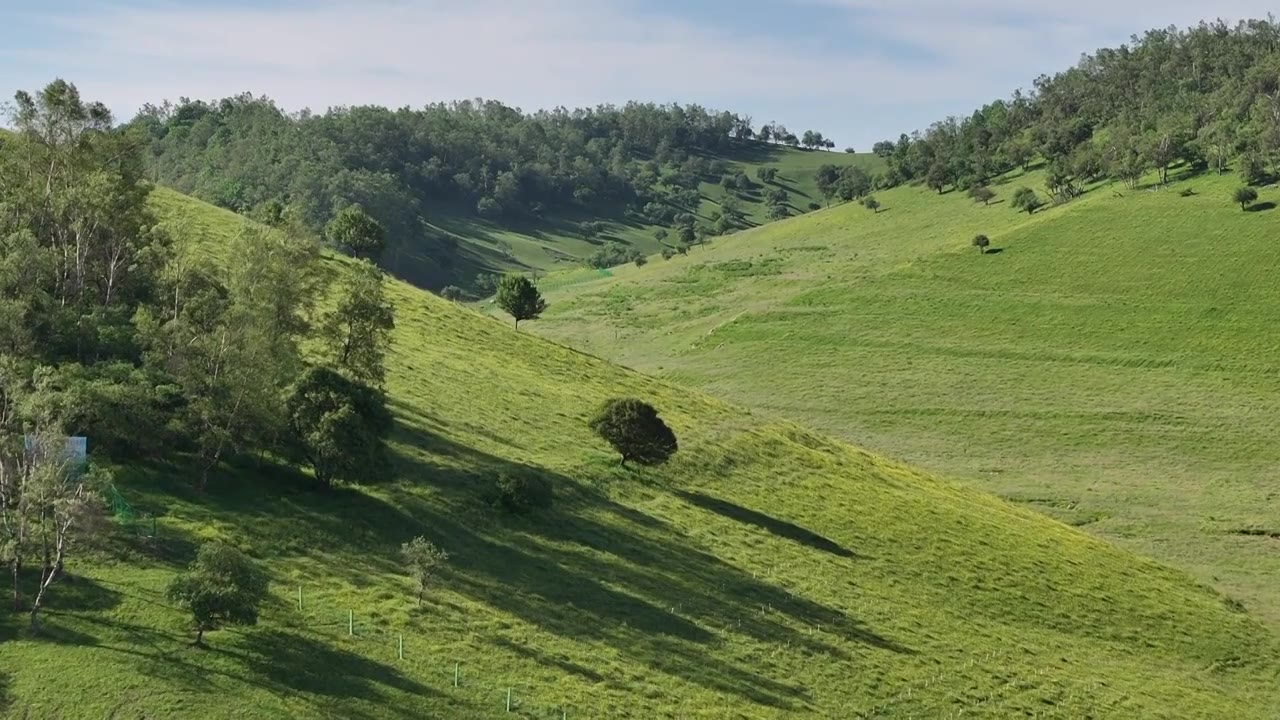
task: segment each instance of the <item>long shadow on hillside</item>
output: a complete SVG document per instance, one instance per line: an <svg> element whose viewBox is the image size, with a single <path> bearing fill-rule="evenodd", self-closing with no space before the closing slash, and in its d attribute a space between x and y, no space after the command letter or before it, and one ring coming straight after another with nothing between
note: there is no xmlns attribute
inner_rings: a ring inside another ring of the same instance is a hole
<svg viewBox="0 0 1280 720"><path fill-rule="evenodd" d="M394 501L452 555L448 583L454 589L548 631L580 641L603 643L630 657L678 679L775 708L799 708L809 697L803 685L778 681L715 655L711 648L721 644L725 635L738 635L763 644L799 646L816 655L848 659L848 646L829 642L833 639L904 654L912 651L873 632L845 614L756 578L695 546L677 527L612 501L590 487L558 473L505 461L435 434L405 427L401 439L415 454L400 459L406 469L419 466ZM475 500L499 472L539 474L557 489L556 509L530 518L500 516ZM444 494L450 513L407 487L421 482ZM430 466L417 452L464 461L466 468ZM444 432L448 423L415 415L422 425Z"/></svg>
<svg viewBox="0 0 1280 720"><path fill-rule="evenodd" d="M857 558L856 554L833 541L816 533L799 526L721 499L716 498L697 492L677 490L675 494L693 505L736 521L753 525L780 537L788 539L806 546L844 558Z"/></svg>
<svg viewBox="0 0 1280 720"><path fill-rule="evenodd" d="M1249 206L1245 211L1250 213L1263 212L1274 210L1278 205L1274 202L1264 202L1255 204Z"/></svg>
<svg viewBox="0 0 1280 720"><path fill-rule="evenodd" d="M188 690L215 692L220 689L209 679L218 677L256 687L271 694L298 697L299 692L330 699L322 702L306 696L308 702L317 703L316 714L328 714L334 711L331 701L347 699L364 700L379 705L377 716L344 707L340 716L356 718L386 717L388 713L405 718L421 717L420 712L385 702L385 688L392 688L408 694L438 696L442 694L408 677L395 668L303 635L275 631L219 632L207 637L208 649L201 650L190 647L189 638L110 618L93 617L93 622L129 639L129 645L121 646L97 642L92 643L97 649L134 657L137 672L147 677L175 684Z"/></svg>

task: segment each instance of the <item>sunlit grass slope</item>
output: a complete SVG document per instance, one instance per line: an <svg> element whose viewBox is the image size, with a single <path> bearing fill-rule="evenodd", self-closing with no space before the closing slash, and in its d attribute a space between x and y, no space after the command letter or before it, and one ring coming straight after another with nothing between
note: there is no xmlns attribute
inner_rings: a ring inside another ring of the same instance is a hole
<svg viewBox="0 0 1280 720"><path fill-rule="evenodd" d="M1280 651L1269 630L1201 583L1050 519L805 430L555 345L402 284L393 285L398 317L388 388L398 422L393 442L399 479L386 485L318 492L293 470L250 460L215 479L206 495L194 494L182 469L163 466L123 468L117 484L139 511L160 513L157 539L119 537L91 564L76 560L41 640L20 634L21 617L0 615L0 687L14 717L668 718L883 717L1274 717ZM258 627L212 633L208 651L191 650L179 616L161 591L202 537L233 541L273 571L274 600ZM664 469L627 471L588 431L585 421L601 400L629 394L651 400L679 433L681 451ZM538 472L556 483L556 507L537 516L515 519L490 510L483 496L498 471ZM450 566L419 610L396 563L397 545L425 533L452 555ZM206 230L210 242L235 231L235 217L162 191L156 208Z"/></svg>
<svg viewBox="0 0 1280 720"><path fill-rule="evenodd" d="M597 204L588 211L549 210L542 220L527 219L522 223L493 223L477 218L472 208L446 204L430 205L427 231L456 240L460 255L454 270L459 282L465 284L475 272L528 271L540 272L582 265L585 259L607 242L620 242L654 254L662 248L653 233L659 227L624 214L621 206ZM808 212L810 203L823 203L813 177L822 164L859 165L872 174L883 168L883 161L874 155L802 150L753 142L741 145L726 155L708 155L707 159L725 161L728 175L744 172L755 186L748 191L734 192L750 226L767 223L765 194L773 188L783 188L789 193L788 208L794 214ZM706 226L728 193L719 184L720 177L706 176L700 188L703 197L695 214ZM415 267L434 260L416 254L411 243L394 246L386 262L392 270L412 277ZM601 235L588 239L579 232L583 221L603 222ZM779 172L773 183L762 183L755 175L759 167L773 167Z"/></svg>
<svg viewBox="0 0 1280 720"><path fill-rule="evenodd" d="M1280 345L1275 330L1280 291L1271 271L1280 255L1278 191L1266 188L1255 211L1244 212L1230 201L1234 176L1183 178L1165 190L1099 187L1075 202L1028 216L1001 204L983 207L960 195L905 187L879 196L888 211L875 215L852 204L768 226L674 260L618 272L612 280L583 277L550 295L551 312L536 330L615 360L838 435L849 441L972 483L1189 571L1232 595L1274 626L1280 625L1280 554L1272 537L1280 536L1280 499L1274 478L1280 461ZM980 255L968 244L976 233L989 234L998 254ZM1043 186L1035 174L996 187L1003 201L1017 185Z"/></svg>

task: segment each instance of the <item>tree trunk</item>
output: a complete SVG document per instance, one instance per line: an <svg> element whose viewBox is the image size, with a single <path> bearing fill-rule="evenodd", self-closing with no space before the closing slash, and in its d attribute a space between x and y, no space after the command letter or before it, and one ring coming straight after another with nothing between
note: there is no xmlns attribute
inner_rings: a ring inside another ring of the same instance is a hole
<svg viewBox="0 0 1280 720"><path fill-rule="evenodd" d="M20 583L21 561L18 557L11 560L13 600L13 610L16 612L21 610L21 594Z"/></svg>
<svg viewBox="0 0 1280 720"><path fill-rule="evenodd" d="M202 640L205 630L202 628L198 628L196 637L193 643L194 647L203 649L205 647Z"/></svg>

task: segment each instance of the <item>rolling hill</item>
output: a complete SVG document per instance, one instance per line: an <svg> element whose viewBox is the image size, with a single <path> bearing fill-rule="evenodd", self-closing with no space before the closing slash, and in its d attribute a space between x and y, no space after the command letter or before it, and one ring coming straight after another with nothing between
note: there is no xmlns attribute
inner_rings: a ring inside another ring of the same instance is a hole
<svg viewBox="0 0 1280 720"><path fill-rule="evenodd" d="M886 209L876 215L850 204L745 233L684 258L618 270L612 278L581 277L550 292L551 310L535 331L664 378L697 387L778 417L801 421L851 442L958 479L1081 527L1128 549L1172 563L1227 592L1273 626L1280 625L1280 559L1272 539L1280 501L1274 486L1280 389L1271 321L1280 298L1268 275L1276 257L1276 189L1267 187L1248 213L1230 201L1236 177L1179 173L1170 186L1094 185L1083 198L1030 215L1012 211L1005 202L1019 185L1043 188L1041 172L1004 178L989 208L960 195L906 187L879 194ZM969 243L977 232L989 235L995 252L981 256Z"/></svg>
<svg viewBox="0 0 1280 720"><path fill-rule="evenodd" d="M830 717L1272 717L1280 650L1270 630L1206 584L1026 509L834 440L768 413L755 413L541 339L396 282L396 341L388 364L397 480L385 484L320 491L297 470L247 457L217 476L205 495L192 491L188 468L160 464L119 468L116 486L143 521L115 532L109 545L71 566L39 639L27 638L16 615L0 619L0 694L15 717L528 717L707 718ZM213 633L208 651L191 649L180 614L163 598L162 588L207 537L233 542L271 569L274 598L257 627ZM680 436L681 451L661 470L623 470L585 426L598 403L620 394L653 401ZM555 483L555 509L524 518L498 514L484 499L497 473L536 472ZM864 282L890 281L901 272L997 272L997 263L1018 262L1020 245L1002 236L1007 252L983 258L953 254L904 269L886 250L863 257ZM399 543L425 533L451 554L450 566L419 610L396 563ZM155 191L155 210L213 244L237 231L238 217L168 191ZM844 208L770 226L761 236L843 218ZM844 228L908 217L905 192L881 217L849 218ZM691 268L733 247L726 241L685 259ZM773 275L774 279L817 293L816 279ZM793 254L843 251L802 249L815 243L796 232ZM775 382L799 382L798 365ZM329 272L344 273L344 261L329 258ZM1055 210L1025 229L1050 226Z"/></svg>
<svg viewBox="0 0 1280 720"><path fill-rule="evenodd" d="M622 208L599 204L590 211L561 210L542 219L493 221L480 218L470 209L445 202L428 203L425 232L456 244L459 260L450 280L464 286L471 286L477 274L519 271L537 274L581 266L589 255L608 242L618 242L655 255L664 245L653 236L660 225L626 215ZM872 174L883 167L883 161L874 155L802 150L752 141L729 153L704 155L708 160L725 162L729 174L744 173L755 183L750 190L731 193L740 203L748 225L755 226L767 223L764 193L772 188L783 188L791 195L787 206L794 215L809 212L809 203L823 203L813 176L821 164L858 165ZM425 277L426 268L436 263L413 242L392 242L383 262L389 273L415 281ZM718 182L719 176L702 178L700 204L694 213L700 222L708 224L729 193ZM774 167L779 173L772 183L763 183L755 178L759 167ZM586 239L579 230L583 222L599 222L602 226L598 235Z"/></svg>

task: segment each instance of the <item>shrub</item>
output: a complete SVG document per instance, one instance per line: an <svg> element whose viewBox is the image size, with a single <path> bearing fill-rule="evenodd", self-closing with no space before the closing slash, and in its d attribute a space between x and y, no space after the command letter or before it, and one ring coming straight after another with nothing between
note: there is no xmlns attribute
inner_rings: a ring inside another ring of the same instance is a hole
<svg viewBox="0 0 1280 720"><path fill-rule="evenodd" d="M526 513L534 510L550 508L553 502L553 491L550 483L543 477L525 473L516 474L503 472L498 475L495 485L495 504L505 511L516 514Z"/></svg>
<svg viewBox="0 0 1280 720"><path fill-rule="evenodd" d="M676 253L675 249L668 247L664 247L662 251L662 256L664 260L668 260L672 258Z"/></svg>
<svg viewBox="0 0 1280 720"><path fill-rule="evenodd" d="M638 250L617 242L611 242L588 257L587 264L594 268L601 269L613 267L636 261L639 258L643 257L642 253Z"/></svg>
<svg viewBox="0 0 1280 720"><path fill-rule="evenodd" d="M808 202L807 208L811 211L821 210L821 205L816 202Z"/></svg>
<svg viewBox="0 0 1280 720"><path fill-rule="evenodd" d="M617 398L607 402L590 424L593 431L612 446L621 456L621 464L625 466L629 460L643 465L660 465L678 450L677 438L672 431L662 420L653 406L640 400L632 398Z"/></svg>
<svg viewBox="0 0 1280 720"><path fill-rule="evenodd" d="M636 267L642 267L647 264L647 257L643 255L637 254L633 261Z"/></svg>
<svg viewBox="0 0 1280 720"><path fill-rule="evenodd" d="M988 186L978 184L970 188L969 193L970 197L976 202L980 202L987 206L996 194Z"/></svg>
<svg viewBox="0 0 1280 720"><path fill-rule="evenodd" d="M1197 194L1192 188L1185 188L1179 192L1180 197L1191 197Z"/></svg>
<svg viewBox="0 0 1280 720"><path fill-rule="evenodd" d="M464 300L466 296L465 292L460 287L449 285L441 289L440 296L444 299L456 302Z"/></svg>
<svg viewBox="0 0 1280 720"><path fill-rule="evenodd" d="M482 217L489 218L495 217L501 214L501 206L493 197L481 197L477 202L476 209L478 215Z"/></svg>

